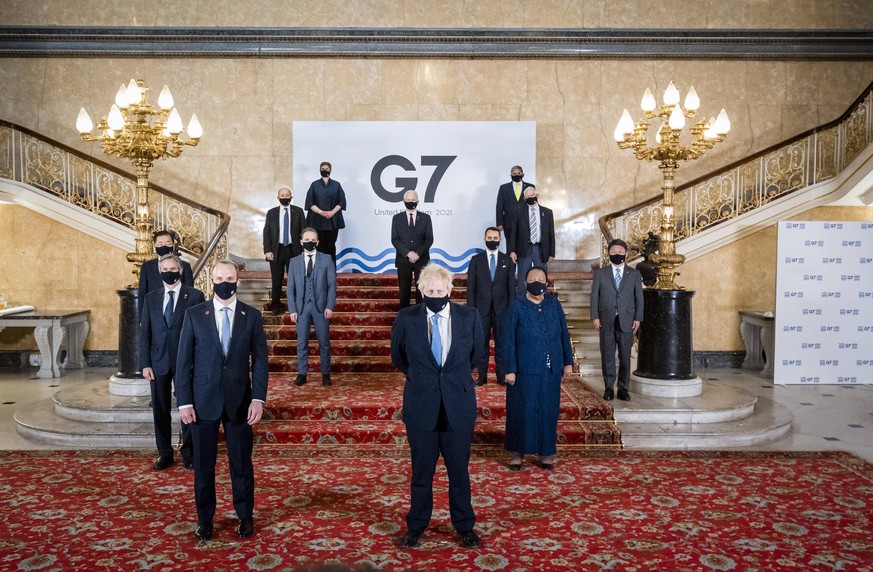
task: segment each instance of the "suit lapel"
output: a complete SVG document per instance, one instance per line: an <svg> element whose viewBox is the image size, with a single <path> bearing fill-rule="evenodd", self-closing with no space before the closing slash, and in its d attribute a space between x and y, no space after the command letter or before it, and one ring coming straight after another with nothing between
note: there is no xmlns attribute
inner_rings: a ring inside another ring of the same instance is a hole
<svg viewBox="0 0 873 572"><path fill-rule="evenodd" d="M453 342L459 339L462 328L458 313L450 310L451 328L451 337L452 343L449 349L444 365L449 363L457 351L458 344Z"/></svg>
<svg viewBox="0 0 873 572"><path fill-rule="evenodd" d="M232 348L237 341L243 331L245 331L245 323L247 319L247 312L240 301L238 299L237 301L234 318L231 328L231 338L230 343Z"/></svg>
<svg viewBox="0 0 873 572"><path fill-rule="evenodd" d="M213 341L220 355L223 355L223 351L221 345L216 318L213 314L215 310L214 304L211 299L210 299L207 307L203 311L204 319L207 320L206 328L208 335Z"/></svg>

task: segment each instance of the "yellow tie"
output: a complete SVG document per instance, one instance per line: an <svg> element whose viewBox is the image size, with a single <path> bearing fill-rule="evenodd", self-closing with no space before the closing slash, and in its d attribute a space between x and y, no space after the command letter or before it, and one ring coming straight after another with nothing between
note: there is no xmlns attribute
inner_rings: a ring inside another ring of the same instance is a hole
<svg viewBox="0 0 873 572"><path fill-rule="evenodd" d="M518 182L514 184L515 190L515 196L517 201L520 200L520 196L521 194L520 190L521 184L522 183Z"/></svg>

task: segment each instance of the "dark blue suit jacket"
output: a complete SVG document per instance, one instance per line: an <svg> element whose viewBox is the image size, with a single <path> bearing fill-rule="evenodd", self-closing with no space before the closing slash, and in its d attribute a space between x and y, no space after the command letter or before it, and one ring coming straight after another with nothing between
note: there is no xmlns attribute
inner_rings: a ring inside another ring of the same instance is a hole
<svg viewBox="0 0 873 572"><path fill-rule="evenodd" d="M490 252L482 251L473 256L468 267L467 278L467 305L478 309L480 316L488 316L492 308L497 316L502 316L516 295L515 263L504 253L498 251L496 261L495 278L491 279L489 262Z"/></svg>
<svg viewBox="0 0 873 572"><path fill-rule="evenodd" d="M486 367L488 355L480 319L477 310L465 306L451 303L451 345L445 362L441 368L433 357L428 334L427 311L424 304L418 304L401 310L398 314L392 330L391 348L392 364L406 375L403 399L402 418L408 431L432 431L436 428L441 402L444 406L450 428L454 431L472 433L477 414L476 405L475 382L472 377L472 369Z"/></svg>
<svg viewBox="0 0 873 572"><path fill-rule="evenodd" d="M232 326L230 348L227 357L223 354L216 324L212 299L189 309L186 313L180 338L175 379L178 406L193 405L197 418L207 420L219 420L224 412L232 419L245 419L248 414L248 408L253 398L266 401L268 377L267 348L262 316L258 310L238 300Z"/></svg>
<svg viewBox="0 0 873 572"><path fill-rule="evenodd" d="M185 314L188 308L204 302L204 294L196 289L182 284L178 296L175 306L172 323L168 326L163 316L164 294L164 289L154 290L145 296L141 312L140 323L141 334L140 339L140 354L141 368L151 367L156 376L166 376L176 364L178 343Z"/></svg>
<svg viewBox="0 0 873 572"><path fill-rule="evenodd" d="M312 280L315 297L315 305L318 312L323 313L325 309L334 310L336 301L336 295L337 287L335 266L331 257L323 253L316 252L313 262ZM305 253L291 259L288 270L287 295L289 313L299 313L303 310L306 267L306 254Z"/></svg>
<svg viewBox="0 0 873 572"><path fill-rule="evenodd" d="M416 252L419 257L418 265L423 267L429 260L429 250L434 242L431 217L427 214L416 211L414 228L410 228L408 214L405 210L394 215L392 219L391 242L396 250L395 267L402 260L406 260L410 251Z"/></svg>
<svg viewBox="0 0 873 572"><path fill-rule="evenodd" d="M533 184L522 180L522 189L518 200L515 196L514 183L510 182L502 184L499 188L496 204L496 226L501 227L506 225L517 208L526 204L524 201L524 190Z"/></svg>
<svg viewBox="0 0 873 572"><path fill-rule="evenodd" d="M143 263L140 270L139 291L141 298L144 298L149 292L163 288L163 284L158 265L158 258L154 258ZM192 269L188 262L181 260L182 272L182 276L181 280L184 285L194 287L194 279Z"/></svg>

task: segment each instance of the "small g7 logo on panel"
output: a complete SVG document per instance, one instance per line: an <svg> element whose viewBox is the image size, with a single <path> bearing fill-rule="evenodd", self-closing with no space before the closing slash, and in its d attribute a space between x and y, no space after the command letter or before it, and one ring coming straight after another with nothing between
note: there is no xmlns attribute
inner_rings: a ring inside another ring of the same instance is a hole
<svg viewBox="0 0 873 572"><path fill-rule="evenodd" d="M415 165L407 158L399 155L388 155L377 161L371 172L371 186L378 197L387 202L402 202L403 195L406 190L416 190L418 185L418 177L414 176L406 177L396 177L394 181L395 191L390 191L382 184L382 177L385 170L390 167L400 167L403 171L415 173L416 169ZM457 156L421 156L421 166L434 166L435 168L429 180L422 200L426 203L433 203L438 185L448 169Z"/></svg>

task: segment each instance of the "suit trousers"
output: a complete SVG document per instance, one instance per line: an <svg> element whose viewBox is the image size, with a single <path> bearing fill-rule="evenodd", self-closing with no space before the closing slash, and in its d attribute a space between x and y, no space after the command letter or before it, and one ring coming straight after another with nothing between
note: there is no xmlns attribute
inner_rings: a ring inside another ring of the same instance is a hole
<svg viewBox="0 0 873 572"><path fill-rule="evenodd" d="M449 504L451 521L457 532L472 530L475 524L475 514L472 506L470 479L468 469L472 431L462 432L454 431L449 427L443 404L441 403L438 423L436 429L432 431L407 430L407 438L410 445L412 468L410 509L406 517L407 528L412 535L421 535L427 527L431 519L433 507L433 480L439 455L442 454L447 470L449 485Z"/></svg>
<svg viewBox="0 0 873 572"><path fill-rule="evenodd" d="M319 240L316 250L330 256L336 265L336 257L337 253L336 248L336 243L338 239L339 230L335 229L328 230L324 229L317 231Z"/></svg>
<svg viewBox="0 0 873 572"><path fill-rule="evenodd" d="M547 261L542 260L539 244L530 244L526 256L518 256L517 263L518 292L522 293L526 291L526 273L528 269L534 266L538 266L547 269Z"/></svg>
<svg viewBox="0 0 873 572"><path fill-rule="evenodd" d="M630 361L634 335L633 331L622 331L618 315L613 321L602 320L599 334L602 365L602 374L606 389L612 389L616 380L616 349L618 354L619 363L618 368L618 388L629 391Z"/></svg>
<svg viewBox="0 0 873 572"><path fill-rule="evenodd" d="M290 261L292 257L292 250L290 245L280 245L277 254L273 261L270 261L270 266L272 282L271 295L271 309L278 307L283 291L283 284L285 275Z"/></svg>
<svg viewBox="0 0 873 572"><path fill-rule="evenodd" d="M298 316L296 325L297 347L297 373L305 375L308 371L310 328L314 324L315 331L319 346L322 376L330 373L331 359L331 347L329 335L329 320L325 318L323 312L319 312L313 302L306 301Z"/></svg>
<svg viewBox="0 0 873 572"><path fill-rule="evenodd" d="M252 460L253 442L252 428L245 418L232 420L225 415L219 420L208 420L198 419L191 424L194 448L194 476L195 502L200 523L212 522L216 509L215 472L219 434L219 425L223 425L226 437L227 453L230 470L233 504L239 519L252 517L254 505L254 476Z"/></svg>
<svg viewBox="0 0 873 572"><path fill-rule="evenodd" d="M414 264L410 263L407 258L401 258L397 264L397 272L399 293L400 309L410 306L411 289L414 283L417 283L420 272L426 263L420 259ZM416 286L415 299L419 304L423 300L421 295Z"/></svg>
<svg viewBox="0 0 873 572"><path fill-rule="evenodd" d="M494 358L497 381L505 381L505 373L503 365L503 358L501 344L501 329L502 315L498 316L492 308L488 314L484 316L480 314L483 330L487 344L490 337L493 337L494 343ZM487 370L479 373L479 379L484 380L487 374Z"/></svg>
<svg viewBox="0 0 873 572"><path fill-rule="evenodd" d="M172 385L173 375L171 371L169 374L161 376L156 375L150 384L156 445L161 458L173 458L171 411L172 405ZM190 427L182 423L182 444L180 452L184 460L191 459L193 448Z"/></svg>

